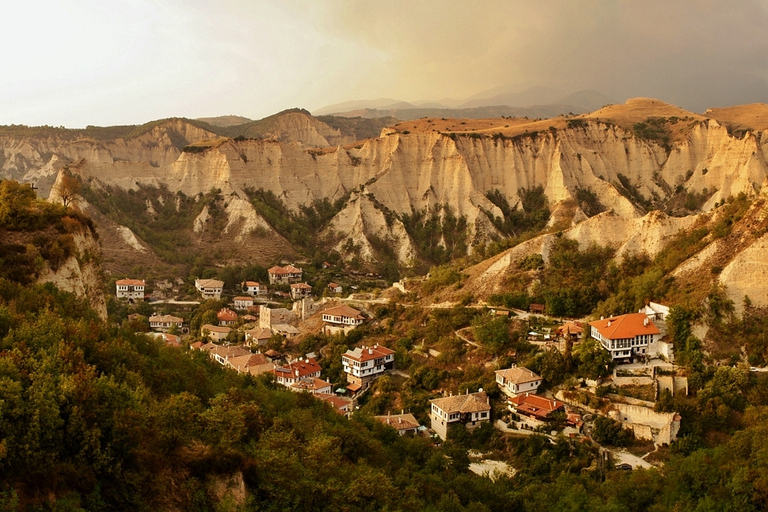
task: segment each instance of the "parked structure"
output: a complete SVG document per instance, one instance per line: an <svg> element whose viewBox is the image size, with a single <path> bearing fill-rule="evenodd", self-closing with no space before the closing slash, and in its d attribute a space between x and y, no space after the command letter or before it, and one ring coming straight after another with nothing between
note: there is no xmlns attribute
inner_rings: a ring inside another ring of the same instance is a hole
<svg viewBox="0 0 768 512"><path fill-rule="evenodd" d="M177 329L181 330L183 324L183 320L182 318L169 315L152 315L149 319L150 328L157 331L164 332L168 332L172 327L176 327Z"/></svg>
<svg viewBox="0 0 768 512"><path fill-rule="evenodd" d="M374 419L397 430L399 435L404 435L408 433L413 434L417 433L420 424L412 414L408 413L408 414L391 415L381 416L375 416Z"/></svg>
<svg viewBox="0 0 768 512"><path fill-rule="evenodd" d="M126 299L129 303L133 303L137 301L143 301L145 296L145 280L129 279L127 278L116 281L116 297L119 299Z"/></svg>
<svg viewBox="0 0 768 512"><path fill-rule="evenodd" d="M590 323L592 337L599 341L604 348L609 351L613 360L618 360L629 362L637 358L643 358L647 355L654 356L657 350L656 345L660 337L660 331L645 313L633 313L596 321ZM653 353L649 349L653 345Z"/></svg>
<svg viewBox="0 0 768 512"><path fill-rule="evenodd" d="M480 391L476 393L452 396L431 400L430 415L431 427L443 440L447 439L448 429L451 423L462 423L469 429L473 429L481 423L490 421L491 406L486 392Z"/></svg>
<svg viewBox="0 0 768 512"><path fill-rule="evenodd" d="M300 299L312 297L312 287L306 283L296 283L290 285L290 292L292 300L300 300Z"/></svg>
<svg viewBox="0 0 768 512"><path fill-rule="evenodd" d="M214 299L219 300L222 294L224 282L216 279L195 279L195 287L201 294L204 299Z"/></svg>
<svg viewBox="0 0 768 512"><path fill-rule="evenodd" d="M514 367L509 369L495 370L496 380L502 392L511 397L517 396L518 394L530 392L535 393L541 383L541 377L525 367Z"/></svg>
<svg viewBox="0 0 768 512"><path fill-rule="evenodd" d="M276 266L268 269L269 280L270 284L284 284L297 283L302 280L303 270L299 268L290 265L284 267Z"/></svg>
<svg viewBox="0 0 768 512"><path fill-rule="evenodd" d="M360 311L346 305L342 305L322 311L322 319L324 323L322 331L326 334L334 334L340 332L348 332L364 322L365 320Z"/></svg>
<svg viewBox="0 0 768 512"><path fill-rule="evenodd" d="M346 374L349 384L347 388L354 393L367 389L370 385L372 381L394 368L394 351L385 347L379 346L378 344L371 347L358 347L353 350L348 350L342 357L343 370Z"/></svg>

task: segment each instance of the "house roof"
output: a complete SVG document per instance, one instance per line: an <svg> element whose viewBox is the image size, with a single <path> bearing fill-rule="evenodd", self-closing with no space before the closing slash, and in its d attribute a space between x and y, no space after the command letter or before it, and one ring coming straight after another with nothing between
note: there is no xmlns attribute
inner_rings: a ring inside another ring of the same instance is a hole
<svg viewBox="0 0 768 512"><path fill-rule="evenodd" d="M416 429L421 425L412 414L408 413L408 414L391 415L383 416L374 416L375 419L398 430L405 430Z"/></svg>
<svg viewBox="0 0 768 512"><path fill-rule="evenodd" d="M556 334L561 335L566 335L573 334L577 335L583 333L583 327L575 322L570 321L565 323L561 326L556 329Z"/></svg>
<svg viewBox="0 0 768 512"><path fill-rule="evenodd" d="M289 373L295 377L304 377L317 372L321 372L321 368L314 358L310 358L306 359L300 359L284 366L275 368L276 375L278 371L282 374Z"/></svg>
<svg viewBox="0 0 768 512"><path fill-rule="evenodd" d="M529 306L529 310L532 311L544 311L545 309L545 304L531 303Z"/></svg>
<svg viewBox="0 0 768 512"><path fill-rule="evenodd" d="M496 374L502 376L505 380L514 384L521 384L541 380L541 377L525 367L513 367L515 368L504 369L495 371Z"/></svg>
<svg viewBox="0 0 768 512"><path fill-rule="evenodd" d="M659 330L651 320L643 313L633 313L592 322L589 324L597 329L602 337L606 339L622 339L633 338L639 335L647 335L660 334Z"/></svg>
<svg viewBox="0 0 768 512"><path fill-rule="evenodd" d="M268 268L268 273L274 275L289 274L302 273L302 269L295 267L291 265L284 266L286 267L275 266L269 269Z"/></svg>
<svg viewBox="0 0 768 512"><path fill-rule="evenodd" d="M242 301L253 302L253 297L249 296L237 296L233 298L233 301Z"/></svg>
<svg viewBox="0 0 768 512"><path fill-rule="evenodd" d="M227 308L222 308L217 314L217 318L221 321L237 321L237 313Z"/></svg>
<svg viewBox="0 0 768 512"><path fill-rule="evenodd" d="M312 288L311 286L305 283L295 283L290 285L292 289L307 289L311 290Z"/></svg>
<svg viewBox="0 0 768 512"><path fill-rule="evenodd" d="M291 387L300 390L305 390L311 392L315 392L318 390L330 387L331 383L317 377L311 377L307 378L303 378L294 383Z"/></svg>
<svg viewBox="0 0 768 512"><path fill-rule="evenodd" d="M264 354L254 354L249 353L232 357L228 361L236 370L241 371L249 367L263 365L269 363Z"/></svg>
<svg viewBox="0 0 768 512"><path fill-rule="evenodd" d="M326 393L317 393L313 395L319 399L329 403L339 412L344 413L343 408L349 408L353 400L349 398Z"/></svg>
<svg viewBox="0 0 768 512"><path fill-rule="evenodd" d="M195 283L197 287L202 288L223 288L224 282L219 280L213 279L197 279Z"/></svg>
<svg viewBox="0 0 768 512"><path fill-rule="evenodd" d="M201 327L201 331L206 330L211 333L229 334L231 332L231 328L227 327L217 326L209 324L206 324Z"/></svg>
<svg viewBox="0 0 768 512"><path fill-rule="evenodd" d="M271 330L262 327L258 327L247 331L244 333L249 337L255 339L267 339L271 338L272 334Z"/></svg>
<svg viewBox="0 0 768 512"><path fill-rule="evenodd" d="M509 402L514 405L517 411L523 413L530 414L540 418L545 418L551 413L565 406L564 402L557 400L544 397L530 393L526 393L509 399Z"/></svg>
<svg viewBox="0 0 768 512"><path fill-rule="evenodd" d="M395 353L395 351L377 344L371 347L358 347L353 350L348 350L344 355L344 356L361 362L381 358Z"/></svg>
<svg viewBox="0 0 768 512"><path fill-rule="evenodd" d="M469 413L487 411L491 409L488 397L484 391L475 393L462 395L457 395L430 400L430 402L447 413Z"/></svg>
<svg viewBox="0 0 768 512"><path fill-rule="evenodd" d="M183 318L177 317L170 315L154 315L149 318L150 323L154 322L169 323L183 323Z"/></svg>
<svg viewBox="0 0 768 512"><path fill-rule="evenodd" d="M143 280L131 279L127 278L125 279L121 279L116 281L116 285L142 286L145 286L145 281Z"/></svg>
<svg viewBox="0 0 768 512"><path fill-rule="evenodd" d="M345 305L341 305L339 306L333 307L326 310L322 311L322 315L326 315L344 317L356 319L364 319L361 312L349 306Z"/></svg>
<svg viewBox="0 0 768 512"><path fill-rule="evenodd" d="M252 281L244 281L243 284L248 287L258 287L260 286L258 282Z"/></svg>
<svg viewBox="0 0 768 512"><path fill-rule="evenodd" d="M295 335L300 333L299 329L291 325L287 324L276 324L272 326L274 330L281 334L286 334Z"/></svg>
<svg viewBox="0 0 768 512"><path fill-rule="evenodd" d="M176 335L168 334L163 334L164 341L167 346L172 346L177 347L181 346L180 339L180 337Z"/></svg>
<svg viewBox="0 0 768 512"><path fill-rule="evenodd" d="M334 282L330 282L328 285L328 287L334 289L338 287L340 287L340 285Z"/></svg>

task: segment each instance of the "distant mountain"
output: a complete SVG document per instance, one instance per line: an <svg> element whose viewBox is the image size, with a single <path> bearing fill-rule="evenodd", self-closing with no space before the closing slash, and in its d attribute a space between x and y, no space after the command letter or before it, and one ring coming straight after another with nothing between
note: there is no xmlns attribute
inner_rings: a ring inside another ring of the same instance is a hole
<svg viewBox="0 0 768 512"><path fill-rule="evenodd" d="M351 101L328 106L314 112L314 115L332 114L347 117L356 117L371 118L389 116L404 120L425 117L460 117L473 118L506 116L527 117L550 117L572 113L579 114L593 111L615 101L595 90L581 90L566 94L562 91L542 86L535 86L520 90L519 86L500 86L479 93L462 100L446 99L435 101L404 102L391 99L363 100Z"/></svg>
<svg viewBox="0 0 768 512"><path fill-rule="evenodd" d="M370 108L375 109L380 109L393 108L393 106L402 104L414 106L402 101L390 98L378 98L380 99L362 100L355 100L334 104L318 109L313 112L314 115L327 115L339 112L345 112L355 110L366 109Z"/></svg>
<svg viewBox="0 0 768 512"><path fill-rule="evenodd" d="M207 117L197 118L196 120L204 122L217 127L226 127L240 125L253 121L250 119L245 117L234 115L229 115L227 116Z"/></svg>

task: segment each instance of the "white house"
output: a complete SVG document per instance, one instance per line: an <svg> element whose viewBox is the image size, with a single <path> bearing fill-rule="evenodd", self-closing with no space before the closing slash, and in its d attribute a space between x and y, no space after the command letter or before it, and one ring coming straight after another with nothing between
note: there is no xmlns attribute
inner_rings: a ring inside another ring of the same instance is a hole
<svg viewBox="0 0 768 512"><path fill-rule="evenodd" d="M442 439L446 439L450 424L460 422L470 429L474 428L481 423L490 421L490 414L491 408L488 396L482 391L475 393L445 397L437 399L430 400L430 413L431 427Z"/></svg>
<svg viewBox="0 0 768 512"><path fill-rule="evenodd" d="M195 287L201 294L204 299L213 299L220 300L223 289L224 282L216 279L195 279Z"/></svg>
<svg viewBox="0 0 768 512"><path fill-rule="evenodd" d="M225 327L215 326L210 324L206 324L201 327L201 333L205 336L207 336L215 341L223 341L231 331L231 328Z"/></svg>
<svg viewBox="0 0 768 512"><path fill-rule="evenodd" d="M660 331L645 313L633 313L596 321L590 323L591 336L599 342L605 349L609 351L613 360L631 361L636 358L641 359L648 355L653 356L658 355L650 351L651 346L657 346L660 336Z"/></svg>
<svg viewBox="0 0 768 512"><path fill-rule="evenodd" d="M650 302L642 308L639 312L645 314L650 320L665 321L669 313L669 307L664 305L652 302Z"/></svg>
<svg viewBox="0 0 768 512"><path fill-rule="evenodd" d="M523 367L513 367L513 368L498 370L495 371L496 381L502 391L508 396L513 397L519 394L528 392L535 393L541 383L541 377L528 369Z"/></svg>
<svg viewBox="0 0 768 512"><path fill-rule="evenodd" d="M280 384L289 388L301 379L306 378L320 377L321 372L321 368L314 358L300 358L287 365L276 367L273 371L276 377L276 381Z"/></svg>
<svg viewBox="0 0 768 512"><path fill-rule="evenodd" d="M331 293L339 294L342 293L343 289L341 285L334 282L332 282L328 284L328 288Z"/></svg>
<svg viewBox="0 0 768 512"><path fill-rule="evenodd" d="M254 305L254 301L252 296L238 296L233 298L233 305L234 309L239 310L246 310Z"/></svg>
<svg viewBox="0 0 768 512"><path fill-rule="evenodd" d="M149 318L149 323L151 328L159 331L166 332L175 326L179 329L181 329L183 322L182 318L169 315L154 315Z"/></svg>
<svg viewBox="0 0 768 512"><path fill-rule="evenodd" d="M144 301L145 282L144 280L130 279L127 278L116 281L116 297L119 299L126 299L130 302L139 301Z"/></svg>
<svg viewBox="0 0 768 512"><path fill-rule="evenodd" d="M326 334L334 334L341 331L348 332L364 322L365 320L360 311L345 305L335 307L325 310L322 314L322 319L324 323L322 331Z"/></svg>
<svg viewBox="0 0 768 512"><path fill-rule="evenodd" d="M379 346L378 344L370 347L358 347L353 350L348 350L342 357L343 369L347 376L347 380L350 384L346 387L354 393L366 389L374 379L378 378L386 372L394 368L394 351L385 347Z"/></svg>
<svg viewBox="0 0 768 512"><path fill-rule="evenodd" d="M290 265L284 267L276 266L268 269L268 273L270 284L287 284L300 282L302 280L303 270L299 268Z"/></svg>
<svg viewBox="0 0 768 512"><path fill-rule="evenodd" d="M241 283L241 288L243 292L251 296L266 295L267 291L266 287L261 285L257 282L253 281L245 281Z"/></svg>

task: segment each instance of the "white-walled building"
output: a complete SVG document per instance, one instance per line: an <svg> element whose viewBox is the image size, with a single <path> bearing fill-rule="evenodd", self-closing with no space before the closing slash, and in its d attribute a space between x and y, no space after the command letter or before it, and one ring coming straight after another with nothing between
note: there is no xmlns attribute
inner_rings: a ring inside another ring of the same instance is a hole
<svg viewBox="0 0 768 512"><path fill-rule="evenodd" d="M490 421L490 414L491 408L489 399L485 392L481 391L475 393L445 397L431 400L430 414L431 427L442 439L446 440L449 424L460 422L470 429L474 428L481 423Z"/></svg>
<svg viewBox="0 0 768 512"><path fill-rule="evenodd" d="M513 397L519 394L528 392L535 393L541 383L541 377L525 367L514 367L507 369L499 370L495 371L496 381L502 391L508 396Z"/></svg>
<svg viewBox="0 0 768 512"><path fill-rule="evenodd" d="M330 308L322 312L322 319L324 323L323 328L323 332L327 334L334 334L341 331L347 332L362 324L365 320L360 311L346 305L342 305L336 307Z"/></svg>
<svg viewBox="0 0 768 512"><path fill-rule="evenodd" d="M224 282L216 279L195 279L195 287L201 294L204 299L214 299L219 300L222 294Z"/></svg>
<svg viewBox="0 0 768 512"><path fill-rule="evenodd" d="M591 336L599 342L605 349L609 351L613 360L619 360L630 361L636 358L640 359L646 356L654 356L658 354L651 351L652 346L656 347L660 337L660 331L645 313L633 313L596 321L590 323Z"/></svg>
<svg viewBox="0 0 768 512"><path fill-rule="evenodd" d="M241 288L244 293L251 296L255 296L266 295L267 292L267 288L259 283L254 281L245 281L241 283Z"/></svg>
<svg viewBox="0 0 768 512"><path fill-rule="evenodd" d="M181 330L183 322L182 318L169 315L152 315L149 319L150 328L157 331L166 332L174 326L180 330Z"/></svg>
<svg viewBox="0 0 768 512"><path fill-rule="evenodd" d="M287 284L300 282L302 280L303 270L299 268L290 265L284 267L276 266L268 269L268 273L270 284Z"/></svg>
<svg viewBox="0 0 768 512"><path fill-rule="evenodd" d="M126 299L130 302L139 301L143 301L145 296L145 280L129 279L127 278L116 281L116 297L119 299Z"/></svg>
<svg viewBox="0 0 768 512"><path fill-rule="evenodd" d="M216 326L211 324L206 324L201 327L201 333L215 341L223 341L228 335L231 331L231 328L227 327Z"/></svg>
<svg viewBox="0 0 768 512"><path fill-rule="evenodd" d="M367 388L373 380L379 377L388 371L394 368L394 351L385 347L375 345L370 347L358 347L353 350L348 350L342 357L343 369L347 376L347 380L350 384L347 388L354 393L356 393Z"/></svg>

